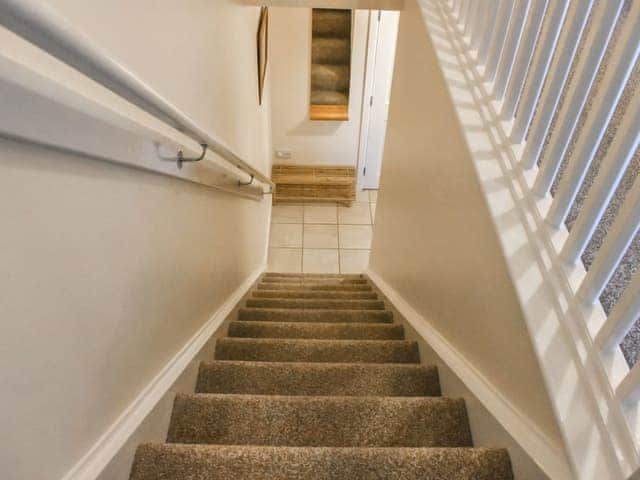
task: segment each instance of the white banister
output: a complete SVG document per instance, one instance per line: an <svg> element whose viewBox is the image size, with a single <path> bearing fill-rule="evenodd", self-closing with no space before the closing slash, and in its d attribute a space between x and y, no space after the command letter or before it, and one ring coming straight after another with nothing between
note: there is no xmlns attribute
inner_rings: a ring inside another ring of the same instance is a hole
<svg viewBox="0 0 640 480"><path fill-rule="evenodd" d="M575 76L569 87L563 107L558 116L557 129L552 138L548 150L547 160L543 164L534 185L534 193L540 197L545 196L553 183L574 133L581 114L587 102L589 93L606 52L624 1L613 1L611 2L600 2L595 12L596 18L589 33L589 37L586 43L585 52L576 68Z"/></svg>
<svg viewBox="0 0 640 480"><path fill-rule="evenodd" d="M514 118L517 106L520 100L524 82L533 60L535 47L537 43L542 27L548 4L548 0L532 0L533 4L531 8L531 16L527 22L521 45L516 56L515 67L510 81L505 88L505 93L503 105L500 114L503 120L510 120Z"/></svg>
<svg viewBox="0 0 640 480"><path fill-rule="evenodd" d="M510 136L510 140L517 145L523 141L530 124L555 50L570 2L560 1L552 1L546 17L546 22L542 32L542 36L536 49L532 66L529 72L514 124Z"/></svg>
<svg viewBox="0 0 640 480"><path fill-rule="evenodd" d="M523 168L528 169L532 168L537 162L566 82L579 44L594 0L582 0L572 2L567 15L571 20L562 31L541 99L537 107L538 111L527 140L522 159ZM605 10L610 10L609 3L600 2Z"/></svg>
<svg viewBox="0 0 640 480"><path fill-rule="evenodd" d="M615 110L640 53L640 2L634 2L610 58L610 66L605 73L601 83L607 87L599 89L588 116L574 153L554 198L546 220L553 226L558 227L565 219L591 164Z"/></svg>
<svg viewBox="0 0 640 480"><path fill-rule="evenodd" d="M636 403L640 398L640 363L636 363L627 374L616 389L616 395L620 402L627 403Z"/></svg>
<svg viewBox="0 0 640 480"><path fill-rule="evenodd" d="M500 4L497 15L497 19L494 32L490 42L490 45L486 63L485 76L485 81L494 82L499 62L502 57L508 30L510 25L514 7L514 1L507 1L503 0Z"/></svg>
<svg viewBox="0 0 640 480"><path fill-rule="evenodd" d="M607 284L635 236L640 226L640 182L636 182L625 198L624 203L607 235L578 291L578 296L588 304L592 304L596 301Z"/></svg>
<svg viewBox="0 0 640 480"><path fill-rule="evenodd" d="M577 261L584 251L593 233L601 219L616 189L637 149L640 142L640 102L636 101L629 105L629 109L625 114L606 156L603 160L598 173L567 240L562 248L561 255L568 263L573 264Z"/></svg>
<svg viewBox="0 0 640 480"><path fill-rule="evenodd" d="M500 3L504 4L513 1L511 0L489 0L489 5L487 10L486 17L484 24L484 31L480 41L477 60L479 64L485 64L487 60L490 47L495 30L495 25Z"/></svg>
<svg viewBox="0 0 640 480"><path fill-rule="evenodd" d="M610 350L617 347L632 326L640 317L640 274L636 274L632 281L627 287L621 298L620 298L595 337L595 341L596 345L605 350Z"/></svg>
<svg viewBox="0 0 640 480"><path fill-rule="evenodd" d="M463 33L464 37L468 37L470 42L476 23L478 19L478 13L480 6L480 2L476 0L468 0L467 14L466 15L464 32Z"/></svg>
<svg viewBox="0 0 640 480"><path fill-rule="evenodd" d="M504 98L506 87L511 77L517 52L519 48L523 33L525 24L531 3L529 0L518 0L517 5L515 6L504 47L504 51L496 69L494 89L493 94L498 101Z"/></svg>

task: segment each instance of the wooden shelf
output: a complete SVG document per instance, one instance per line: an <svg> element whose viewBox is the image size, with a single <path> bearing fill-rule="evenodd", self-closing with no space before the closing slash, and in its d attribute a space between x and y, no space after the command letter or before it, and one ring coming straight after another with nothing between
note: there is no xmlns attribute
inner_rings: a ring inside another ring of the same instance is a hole
<svg viewBox="0 0 640 480"><path fill-rule="evenodd" d="M311 120L341 121L345 121L349 120L348 111L348 105L310 105L309 113Z"/></svg>
<svg viewBox="0 0 640 480"><path fill-rule="evenodd" d="M276 185L273 199L274 203L301 202L335 202L350 205L355 199L355 188L356 180L354 167L329 166L291 165L273 165L272 179Z"/></svg>

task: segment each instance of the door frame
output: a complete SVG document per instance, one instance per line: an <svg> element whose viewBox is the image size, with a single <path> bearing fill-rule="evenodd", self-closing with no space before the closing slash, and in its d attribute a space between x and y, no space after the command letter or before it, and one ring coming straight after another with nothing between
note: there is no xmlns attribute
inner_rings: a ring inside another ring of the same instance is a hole
<svg viewBox="0 0 640 480"><path fill-rule="evenodd" d="M364 75L364 87L363 91L358 151L356 174L356 187L358 191L362 189L364 178L363 170L365 165L367 145L370 124L371 110L371 100L373 93L375 74L376 53L381 10L370 10L369 15L367 37L366 57Z"/></svg>

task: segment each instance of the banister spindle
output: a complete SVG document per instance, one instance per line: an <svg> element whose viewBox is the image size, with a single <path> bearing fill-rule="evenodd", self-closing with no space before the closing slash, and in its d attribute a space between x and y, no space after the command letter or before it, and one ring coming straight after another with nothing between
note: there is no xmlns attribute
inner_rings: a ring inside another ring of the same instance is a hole
<svg viewBox="0 0 640 480"><path fill-rule="evenodd" d="M484 23L485 29L481 38L479 47L477 60L478 64L483 65L486 63L490 46L496 29L496 22L499 6L500 4L511 3L513 0L490 0L487 13L486 14L486 18Z"/></svg>
<svg viewBox="0 0 640 480"><path fill-rule="evenodd" d="M474 25L471 34L470 43L469 45L472 50L478 49L482 37L485 31L486 25L485 21L488 11L484 2L484 0L476 0L477 6L475 12Z"/></svg>
<svg viewBox="0 0 640 480"><path fill-rule="evenodd" d="M508 83L505 82L504 102L500 114L502 119L510 121L514 117L517 106L519 103L523 85L533 59L535 47L540 33L545 15L547 10L548 0L532 0L531 14L525 25L525 30L522 38L521 45L516 55L514 67L512 75Z"/></svg>
<svg viewBox="0 0 640 480"><path fill-rule="evenodd" d="M589 304L593 304L602 292L634 238L640 226L640 182L636 181L626 196L624 203L597 254L578 291L577 295Z"/></svg>
<svg viewBox="0 0 640 480"><path fill-rule="evenodd" d="M609 148L598 173L569 236L562 249L561 255L569 264L574 264L583 253L593 233L600 221L626 170L640 143L640 102L636 101L631 104L620 125L612 144Z"/></svg>
<svg viewBox="0 0 640 480"><path fill-rule="evenodd" d="M475 30L478 19L478 13L480 6L480 0L469 0L469 11L466 22L464 32L464 36L469 38L469 48L471 45L471 39Z"/></svg>
<svg viewBox="0 0 640 480"><path fill-rule="evenodd" d="M625 402L630 404L637 403L640 398L640 363L636 363L625 376L616 389L616 396L620 402Z"/></svg>
<svg viewBox="0 0 640 480"><path fill-rule="evenodd" d="M552 226L559 227L565 219L590 166L591 162L604 135L640 53L640 2L634 2L612 53L609 68L607 68L602 80L602 85L597 94L580 135L577 146L554 198L548 213L547 220Z"/></svg>
<svg viewBox="0 0 640 480"><path fill-rule="evenodd" d="M463 3L461 9L461 15L459 24L460 23L465 29L469 19L469 12L471 4L471 0L463 0Z"/></svg>
<svg viewBox="0 0 640 480"><path fill-rule="evenodd" d="M602 326L595 337L595 344L604 350L608 350L617 346L623 339L629 330L640 317L640 273L637 273L629 284Z"/></svg>
<svg viewBox="0 0 640 480"><path fill-rule="evenodd" d="M537 107L537 113L526 143L522 159L523 168L528 169L532 168L537 162L565 85L570 71L593 4L593 0L579 0L572 2L567 15L568 21L561 33L556 52L553 59L544 90ZM609 2L600 2L605 11L609 9Z"/></svg>
<svg viewBox="0 0 640 480"><path fill-rule="evenodd" d="M502 0L497 13L497 20L494 32L491 39L486 65L485 74L485 81L494 82L498 65L503 54L507 33L512 22L512 16L514 8L514 0Z"/></svg>
<svg viewBox="0 0 640 480"><path fill-rule="evenodd" d="M563 160L576 128L581 114L588 99L589 93L605 55L623 5L624 1L601 2L596 8L593 25L588 34L588 38L584 48L586 50L575 70L575 75L566 94L566 100L558 116L557 127L551 139L545 161L542 165L537 177L533 190L536 195L543 197L551 187Z"/></svg>
<svg viewBox="0 0 640 480"><path fill-rule="evenodd" d="M551 1L550 9L546 16L548 20L543 30L527 80L523 94L510 137L513 143L518 144L522 142L532 119L557 43L566 15L570 2L562 1Z"/></svg>
<svg viewBox="0 0 640 480"><path fill-rule="evenodd" d="M493 93L495 99L501 101L504 97L507 83L511 77L517 52L524 32L525 23L529 14L531 2L528 0L518 0L516 5L515 5L504 46L502 56L497 65Z"/></svg>

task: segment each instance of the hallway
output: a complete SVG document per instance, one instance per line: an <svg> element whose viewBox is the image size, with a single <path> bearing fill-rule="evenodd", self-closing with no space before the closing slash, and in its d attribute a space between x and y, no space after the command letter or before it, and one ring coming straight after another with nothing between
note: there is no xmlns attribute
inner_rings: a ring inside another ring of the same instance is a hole
<svg viewBox="0 0 640 480"><path fill-rule="evenodd" d="M368 263L377 199L378 190L363 190L357 192L356 201L349 207L332 204L280 205L273 206L269 247L268 271L286 273L341 273L350 274L363 272Z"/></svg>

